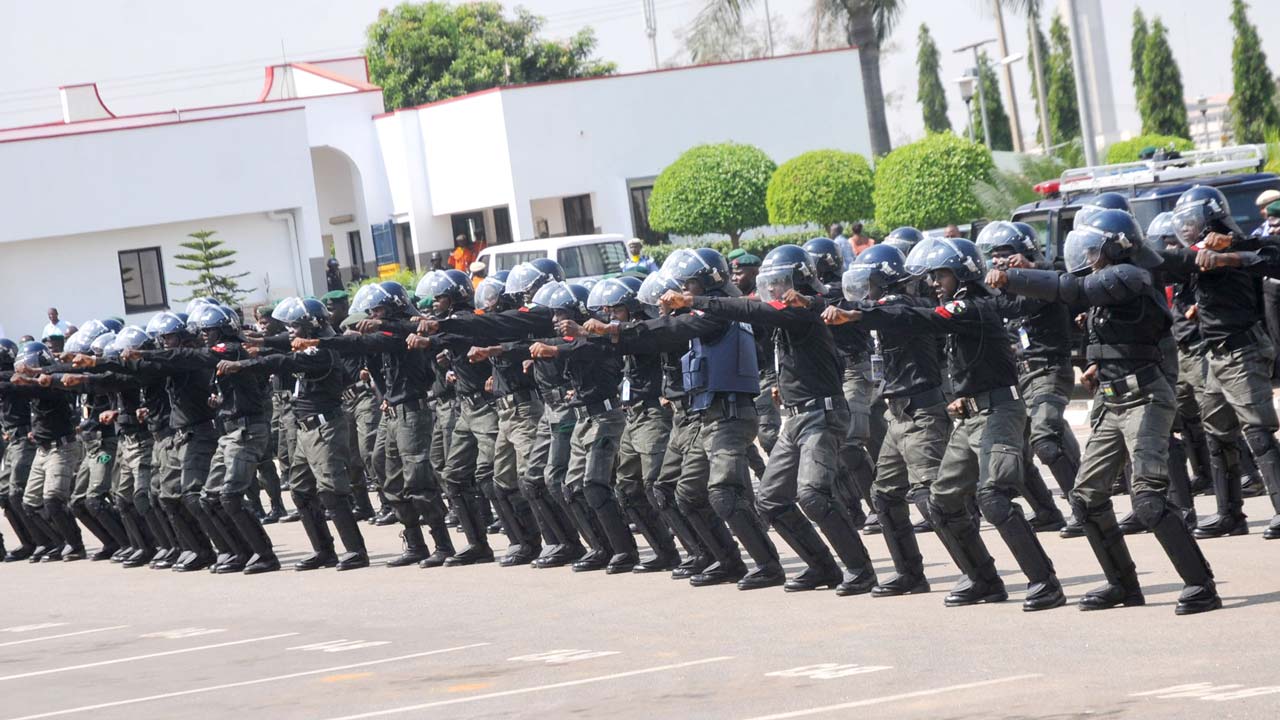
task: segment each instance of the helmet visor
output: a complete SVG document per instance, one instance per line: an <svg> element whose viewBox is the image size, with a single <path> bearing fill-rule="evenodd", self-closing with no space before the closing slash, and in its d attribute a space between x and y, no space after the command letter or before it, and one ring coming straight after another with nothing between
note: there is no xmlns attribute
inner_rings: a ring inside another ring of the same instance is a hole
<svg viewBox="0 0 1280 720"><path fill-rule="evenodd" d="M658 272L648 275L644 280L638 293L638 298L641 303L656 307L662 295L669 291L683 292L682 284L670 276L665 269Z"/></svg>
<svg viewBox="0 0 1280 720"><path fill-rule="evenodd" d="M297 297L289 297L277 304L272 313L271 317L276 320L287 325L296 323L310 316L303 301Z"/></svg>
<svg viewBox="0 0 1280 720"><path fill-rule="evenodd" d="M1177 207L1173 212L1173 219L1174 233L1180 243L1186 247L1190 247L1201 240L1209 224L1210 218L1210 211L1202 201Z"/></svg>
<svg viewBox="0 0 1280 720"><path fill-rule="evenodd" d="M116 353L128 349L135 349L141 347L151 340L147 332L138 326L127 326L117 335L113 344Z"/></svg>
<svg viewBox="0 0 1280 720"><path fill-rule="evenodd" d="M782 300L787 291L795 289L794 280L795 271L791 267L781 266L762 270L756 280L756 290L758 298L765 302L773 302Z"/></svg>
<svg viewBox="0 0 1280 720"><path fill-rule="evenodd" d="M101 356L106 355L113 345L117 337L116 333L108 331L94 339L91 345L91 349L93 354Z"/></svg>
<svg viewBox="0 0 1280 720"><path fill-rule="evenodd" d="M855 302L863 301L869 298L871 285L871 277L875 267L870 265L853 265L843 273L841 286L844 297L848 300Z"/></svg>
<svg viewBox="0 0 1280 720"><path fill-rule="evenodd" d="M506 293L510 295L519 295L527 292L543 277L543 273L531 264L523 263L510 270L505 286Z"/></svg>
<svg viewBox="0 0 1280 720"><path fill-rule="evenodd" d="M573 309L577 304L577 299L567 285L561 282L551 282L543 285L535 294L530 304L555 309Z"/></svg>
<svg viewBox="0 0 1280 720"><path fill-rule="evenodd" d="M690 251L677 251L670 256L664 264L663 269L668 272L671 277L682 284L702 271L711 268L697 253Z"/></svg>
<svg viewBox="0 0 1280 720"><path fill-rule="evenodd" d="M15 361L16 368L36 368L53 364L53 359L52 355L47 348L27 349L24 347L23 351L19 353Z"/></svg>
<svg viewBox="0 0 1280 720"><path fill-rule="evenodd" d="M477 307L481 309L487 309L497 304L504 290L504 284L500 282L486 280L481 282L475 291L475 302Z"/></svg>
<svg viewBox="0 0 1280 720"><path fill-rule="evenodd" d="M921 276L932 270L942 267L945 260L961 253L954 243L944 237L926 237L915 245L907 256L905 262L905 270L912 275Z"/></svg>
<svg viewBox="0 0 1280 720"><path fill-rule="evenodd" d="M624 304L630 294L630 288L614 279L609 279L597 283L592 286L588 297L587 304L588 309L599 312L616 305Z"/></svg>
<svg viewBox="0 0 1280 720"><path fill-rule="evenodd" d="M92 343L95 337L81 331L77 331L67 338L64 344L64 351L70 353L85 354L90 352Z"/></svg>
<svg viewBox="0 0 1280 720"><path fill-rule="evenodd" d="M1083 228L1072 231L1068 234L1064 244L1064 260L1067 271L1073 274L1089 274L1100 256L1105 239L1102 233L1092 228Z"/></svg>
<svg viewBox="0 0 1280 720"><path fill-rule="evenodd" d="M351 308L352 313L368 313L375 307L391 302L392 298L388 292L377 283L362 286L358 291L352 301Z"/></svg>

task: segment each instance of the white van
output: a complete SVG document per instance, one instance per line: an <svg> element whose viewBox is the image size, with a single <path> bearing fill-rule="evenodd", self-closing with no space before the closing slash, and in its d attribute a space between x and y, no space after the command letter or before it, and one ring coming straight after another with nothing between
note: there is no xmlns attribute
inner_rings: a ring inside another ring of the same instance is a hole
<svg viewBox="0 0 1280 720"><path fill-rule="evenodd" d="M550 258L556 260L564 270L566 281L582 284L590 284L607 274L619 272L622 263L626 258L625 241L630 239L619 234L597 234L527 240L487 247L477 256L477 261L485 263L489 274L512 269L518 264L540 258Z"/></svg>

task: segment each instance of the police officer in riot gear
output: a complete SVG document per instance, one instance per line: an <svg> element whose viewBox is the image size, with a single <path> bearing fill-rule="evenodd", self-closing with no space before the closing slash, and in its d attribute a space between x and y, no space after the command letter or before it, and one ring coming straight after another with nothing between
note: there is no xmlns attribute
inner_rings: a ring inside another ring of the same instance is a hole
<svg viewBox="0 0 1280 720"><path fill-rule="evenodd" d="M225 376L246 372L260 374L286 372L295 377L294 420L297 426L297 444L290 464L295 471L289 479L291 496L314 552L296 563L295 570L308 570L329 567L345 570L368 567L369 561L365 543L352 509L350 474L347 465L353 456L348 425L351 420L343 411L342 400L345 379L343 359L334 351L310 348L300 352L268 354L255 358L218 363L218 375ZM318 300L293 297L278 302L271 316L288 327L288 336L278 341L267 340L267 347L283 347L293 338L320 338L334 336L326 307ZM347 553L337 556L325 519L326 512L330 516Z"/></svg>
<svg viewBox="0 0 1280 720"><path fill-rule="evenodd" d="M879 305L862 310L860 320L870 329L883 330L899 324L907 332L920 335L948 335L948 360L957 398L948 409L957 420L930 495L930 507L934 528L965 576L946 598L945 605L953 606L1006 600L1007 595L968 506L975 495L981 514L995 526L1030 582L1022 609L1035 612L1060 606L1066 602L1052 563L1027 520L1012 499L1020 484L1026 408L1016 387L1017 374L1002 320L987 300L993 292L983 283L984 261L972 242L961 238L928 238L917 245L907 260L907 270L927 274L941 305L934 308Z"/></svg>
<svg viewBox="0 0 1280 720"><path fill-rule="evenodd" d="M53 540L42 531L43 520L29 515L23 505L22 496L37 448L29 436L31 421L30 401L26 394L0 389L0 431L3 435L3 463L0 467L0 505L20 544L6 553L2 559L6 562L14 562L28 559L51 546ZM19 348L15 342L7 338L0 338L0 384L11 381Z"/></svg>
<svg viewBox="0 0 1280 720"><path fill-rule="evenodd" d="M873 331L873 368L878 366L883 395L887 405L888 428L877 460L872 500L897 575L874 587L873 598L930 592L918 544L910 519L908 502L914 501L927 516L929 495L950 436L951 422L946 411L947 401L941 389L940 357L933 336L914 336L894 328ZM879 244L862 251L842 277L842 290L847 303L844 307L827 307L822 316L838 335L850 326L851 309L873 305L926 305L924 301L909 294L917 285L917 278L906 271L904 255L893 245Z"/></svg>
<svg viewBox="0 0 1280 720"><path fill-rule="evenodd" d="M1086 594L1079 604L1084 611L1145 603L1128 549L1111 507L1110 483L1128 450L1132 459L1135 514L1155 535L1186 585L1175 609L1179 616L1221 608L1210 568L1178 512L1166 499L1168 439L1175 411L1173 390L1160 366L1160 346L1172 323L1166 306L1144 267L1158 267L1162 259L1144 244L1144 233L1132 215L1120 210L1102 210L1068 234L1064 254L1069 274L1019 269L992 272L989 280L1020 295L1089 305L1087 357L1091 363L1083 378L1087 387L1097 390L1103 409L1086 446L1071 502L1107 578L1107 584Z"/></svg>

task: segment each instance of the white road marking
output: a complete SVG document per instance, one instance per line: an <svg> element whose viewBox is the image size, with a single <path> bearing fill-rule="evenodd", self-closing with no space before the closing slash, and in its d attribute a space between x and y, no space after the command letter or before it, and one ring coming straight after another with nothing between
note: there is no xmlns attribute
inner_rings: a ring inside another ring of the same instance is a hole
<svg viewBox="0 0 1280 720"><path fill-rule="evenodd" d="M182 639L225 632L225 629L191 627L148 633L139 636L145 638Z"/></svg>
<svg viewBox="0 0 1280 720"><path fill-rule="evenodd" d="M813 708L750 718L749 720L781 720L861 707L952 692L1041 677L1041 674L1025 674L989 680L897 694Z"/></svg>
<svg viewBox="0 0 1280 720"><path fill-rule="evenodd" d="M48 640L88 634L119 629L129 627L126 625L120 625L80 631L71 632L12 641L0 643L0 647L5 647Z"/></svg>
<svg viewBox="0 0 1280 720"><path fill-rule="evenodd" d="M9 632L18 633L63 626L69 623L57 622L45 623L25 625L13 626L1 629L0 632Z"/></svg>
<svg viewBox="0 0 1280 720"><path fill-rule="evenodd" d="M477 643L472 644L338 666L223 684L98 704L65 709L7 719L10 720L33 720L96 710L222 690L297 678L405 660L485 646L490 643Z"/></svg>
<svg viewBox="0 0 1280 720"><path fill-rule="evenodd" d="M354 650L390 644L390 641L365 641L340 639L287 648L289 650L314 651L332 653Z"/></svg>
<svg viewBox="0 0 1280 720"><path fill-rule="evenodd" d="M299 633L291 632L214 644L147 654L64 667L41 670L5 676L0 676L0 681L6 681L58 673L159 657L181 654L232 646L299 635Z"/></svg>
<svg viewBox="0 0 1280 720"><path fill-rule="evenodd" d="M848 664L829 663L820 663L766 673L766 676L779 677L806 677L814 679L827 680L892 669L892 666L883 666Z"/></svg>
<svg viewBox="0 0 1280 720"><path fill-rule="evenodd" d="M353 715L332 718L328 720L353 720L390 715L419 710L532 693L600 682L634 676L661 672L729 660L733 656L720 656L681 663L653 667L544 685L488 693L394 708Z"/></svg>
<svg viewBox="0 0 1280 720"><path fill-rule="evenodd" d="M1249 687L1239 684L1216 685L1204 682L1171 686L1161 689L1130 694L1131 697L1153 696L1158 699L1174 699L1195 698L1206 701L1230 701L1280 693L1280 686L1269 686Z"/></svg>
<svg viewBox="0 0 1280 720"><path fill-rule="evenodd" d="M601 657L619 654L619 651L595 651L568 649L562 649L508 658L508 661L527 662L544 662L548 664L562 664Z"/></svg>

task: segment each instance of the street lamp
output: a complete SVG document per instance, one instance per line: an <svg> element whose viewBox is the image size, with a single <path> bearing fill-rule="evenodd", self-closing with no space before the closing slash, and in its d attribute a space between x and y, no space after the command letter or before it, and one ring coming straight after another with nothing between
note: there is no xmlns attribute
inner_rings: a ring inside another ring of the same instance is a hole
<svg viewBox="0 0 1280 720"><path fill-rule="evenodd" d="M995 38L990 38L955 49L954 52L959 53L969 51L973 53L975 68L973 73L977 78L977 89L985 143L987 147L991 148L992 144L985 100L985 95L980 76L981 63L978 49L982 46L996 41Z"/></svg>
<svg viewBox="0 0 1280 720"><path fill-rule="evenodd" d="M1197 105L1202 118L1202 123L1204 138L1204 146L1206 150L1209 149L1211 144L1207 119L1208 101L1206 96L1202 95L1196 98Z"/></svg>
<svg viewBox="0 0 1280 720"><path fill-rule="evenodd" d="M971 102L973 98L975 90L975 75L971 74L972 70L966 70L966 74L955 80L959 87L962 99L966 106L966 115L969 120L968 127L969 141L974 142L974 130L971 112Z"/></svg>

